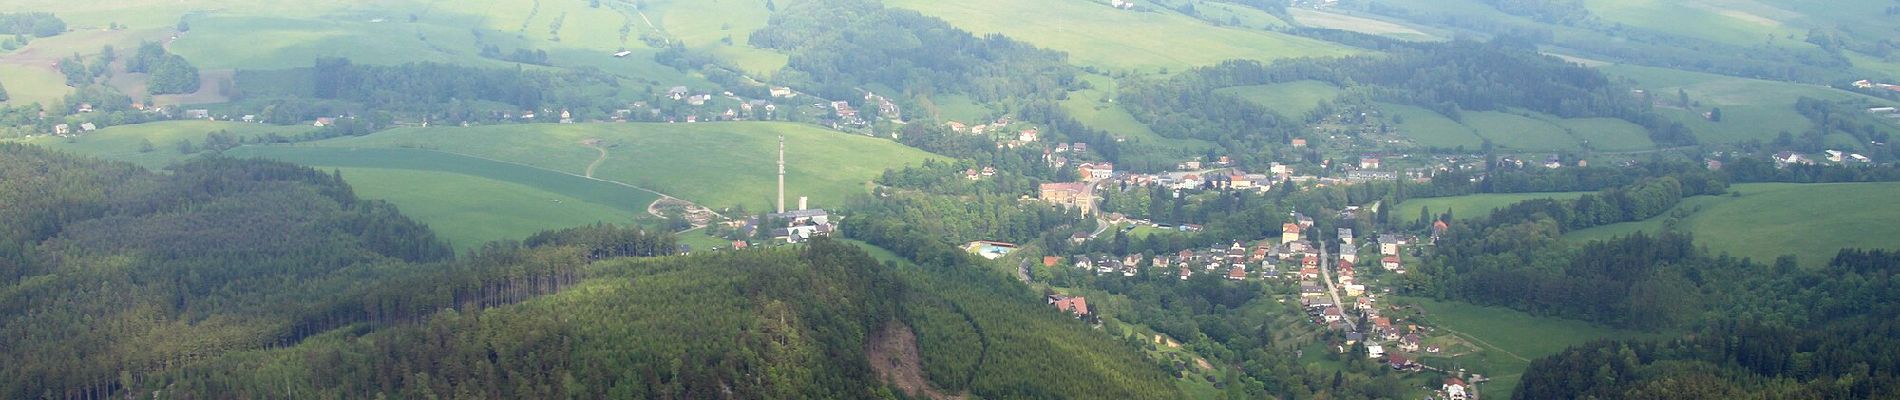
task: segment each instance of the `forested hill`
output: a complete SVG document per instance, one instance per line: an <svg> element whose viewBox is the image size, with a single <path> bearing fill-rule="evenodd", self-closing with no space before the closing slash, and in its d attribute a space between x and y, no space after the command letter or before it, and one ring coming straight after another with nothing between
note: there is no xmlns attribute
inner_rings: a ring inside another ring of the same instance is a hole
<svg viewBox="0 0 1900 400"><path fill-rule="evenodd" d="M382 202L361 200L335 175L277 162L209 157L175 165L169 175L20 145L0 144L0 360L0 398L92 398L168 396L239 398L892 398L905 388L985 397L1176 398L1180 394L1162 371L1134 350L1047 306L1024 286L953 258L933 267L880 263L856 245L821 240L797 247L672 256L677 244L671 235L601 224L546 232L515 242L497 242L456 258L433 233Z"/></svg>

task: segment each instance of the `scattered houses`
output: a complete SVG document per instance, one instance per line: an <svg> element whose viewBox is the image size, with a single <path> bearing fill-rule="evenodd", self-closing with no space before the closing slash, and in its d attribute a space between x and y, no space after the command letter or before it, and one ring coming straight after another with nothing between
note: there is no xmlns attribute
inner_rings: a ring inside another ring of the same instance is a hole
<svg viewBox="0 0 1900 400"><path fill-rule="evenodd" d="M1044 183L1039 186L1039 198L1052 204L1076 209L1085 215L1089 214L1094 204L1094 197L1091 189L1086 183L1078 182L1068 182L1064 183Z"/></svg>

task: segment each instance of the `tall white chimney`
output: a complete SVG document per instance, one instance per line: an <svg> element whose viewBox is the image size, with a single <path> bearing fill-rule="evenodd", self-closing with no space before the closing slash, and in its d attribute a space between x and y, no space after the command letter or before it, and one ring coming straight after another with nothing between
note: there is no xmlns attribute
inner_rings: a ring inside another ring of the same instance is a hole
<svg viewBox="0 0 1900 400"><path fill-rule="evenodd" d="M776 208L778 213L782 213L786 212L784 191L785 187L785 159L784 154L785 142L782 133L779 137L779 145L777 171L777 201Z"/></svg>
<svg viewBox="0 0 1900 400"><path fill-rule="evenodd" d="M798 203L798 210L808 210L808 198L804 196L800 196Z"/></svg>

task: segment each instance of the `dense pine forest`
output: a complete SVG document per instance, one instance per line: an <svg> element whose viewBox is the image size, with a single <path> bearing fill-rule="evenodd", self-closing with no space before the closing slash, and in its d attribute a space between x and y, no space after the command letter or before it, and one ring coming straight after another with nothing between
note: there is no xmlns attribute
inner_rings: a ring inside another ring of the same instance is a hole
<svg viewBox="0 0 1900 400"><path fill-rule="evenodd" d="M871 367L872 342L910 334L917 348L874 351L915 351L924 362L921 371L943 392L995 397L1173 398L1179 395L1157 366L1042 304L1039 296L1005 277L984 274L954 248L924 266L877 261L855 245L821 239L798 247L679 256L673 235L605 224L544 232L517 242L491 243L457 257L431 231L384 202L361 200L335 175L284 163L211 156L177 165L164 174L20 145L0 144L0 245L0 347L11 362L0 367L0 395L11 398L94 398L151 393L213 397L368 398L376 397L609 398L890 398L903 396Z"/></svg>

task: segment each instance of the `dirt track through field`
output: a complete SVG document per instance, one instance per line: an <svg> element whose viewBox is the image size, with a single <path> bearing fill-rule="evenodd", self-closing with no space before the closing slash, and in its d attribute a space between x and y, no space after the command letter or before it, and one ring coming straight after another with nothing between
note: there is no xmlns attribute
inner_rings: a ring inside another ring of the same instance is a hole
<svg viewBox="0 0 1900 400"><path fill-rule="evenodd" d="M608 157L608 152L606 148L599 145L598 139L589 139L582 142L585 145L596 150L600 153L597 159L590 163L586 168L583 175L588 178L594 178L595 172L598 166L602 164Z"/></svg>

